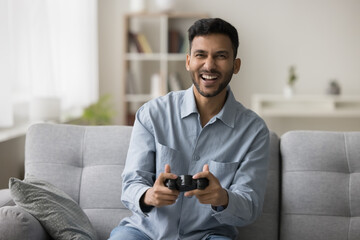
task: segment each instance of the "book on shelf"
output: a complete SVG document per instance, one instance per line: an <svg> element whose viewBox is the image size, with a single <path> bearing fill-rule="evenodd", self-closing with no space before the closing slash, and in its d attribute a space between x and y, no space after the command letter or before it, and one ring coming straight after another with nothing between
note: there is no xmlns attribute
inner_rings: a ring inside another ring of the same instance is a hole
<svg viewBox="0 0 360 240"><path fill-rule="evenodd" d="M188 53L189 49L189 43L187 39L183 41L180 51L180 53Z"/></svg>
<svg viewBox="0 0 360 240"><path fill-rule="evenodd" d="M143 51L139 41L138 41L137 37L135 33L129 32L129 43L128 47L129 47L128 51L130 52L132 51L132 47L135 46L137 52L142 53Z"/></svg>
<svg viewBox="0 0 360 240"><path fill-rule="evenodd" d="M168 31L168 52L171 53L185 53L183 49L186 42L183 36L180 31L172 29Z"/></svg>
<svg viewBox="0 0 360 240"><path fill-rule="evenodd" d="M145 35L141 33L137 34L137 37L139 41L144 53L151 53L153 52L151 47Z"/></svg>
<svg viewBox="0 0 360 240"><path fill-rule="evenodd" d="M130 126L133 126L135 121L135 114L133 113L128 113L126 117L126 124Z"/></svg>
<svg viewBox="0 0 360 240"><path fill-rule="evenodd" d="M153 52L150 44L145 35L146 34L141 33L137 33L129 32L129 36L130 42L129 47L131 47L130 45L132 44L136 46L137 52L142 53L151 53ZM129 50L130 52L130 49Z"/></svg>

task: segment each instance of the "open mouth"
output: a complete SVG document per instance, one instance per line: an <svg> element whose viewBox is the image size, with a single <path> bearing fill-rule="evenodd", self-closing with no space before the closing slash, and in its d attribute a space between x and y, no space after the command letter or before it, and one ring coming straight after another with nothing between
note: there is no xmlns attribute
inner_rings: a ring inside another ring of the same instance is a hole
<svg viewBox="0 0 360 240"><path fill-rule="evenodd" d="M218 79L219 76L216 74L200 74L201 79L205 80L206 81L212 81Z"/></svg>

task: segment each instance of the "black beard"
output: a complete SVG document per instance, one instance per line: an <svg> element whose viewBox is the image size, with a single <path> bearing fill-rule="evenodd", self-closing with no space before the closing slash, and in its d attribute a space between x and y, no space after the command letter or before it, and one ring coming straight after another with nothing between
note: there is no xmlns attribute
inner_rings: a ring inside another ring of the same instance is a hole
<svg viewBox="0 0 360 240"><path fill-rule="evenodd" d="M194 73L190 73L191 78L193 83L200 95L201 95L208 98L214 97L218 95L220 93L227 87L231 80L232 76L232 72L229 74L225 74L225 77L226 81L225 81L219 85L219 87L215 92L211 93L206 93L201 90L199 85L195 80Z"/></svg>

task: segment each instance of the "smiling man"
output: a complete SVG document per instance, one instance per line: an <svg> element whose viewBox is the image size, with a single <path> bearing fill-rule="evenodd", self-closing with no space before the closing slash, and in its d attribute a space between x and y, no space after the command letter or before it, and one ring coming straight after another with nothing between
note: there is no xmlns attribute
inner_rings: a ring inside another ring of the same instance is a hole
<svg viewBox="0 0 360 240"><path fill-rule="evenodd" d="M239 58L236 58L238 45L238 39L237 32L231 31L230 25L228 35L214 31L203 29L206 34L203 33L199 35L197 28L190 28L189 32L190 50L190 55L187 55L186 66L187 70L189 71L196 90L194 88L194 93L199 110L207 110L200 114L202 125L206 124L211 117L219 112L225 102L227 94L227 90L226 88L230 82L233 74L237 74L240 69L241 62ZM200 25L202 22L196 22L194 26ZM201 25L197 27L201 30ZM208 111L210 107L213 111Z"/></svg>
<svg viewBox="0 0 360 240"><path fill-rule="evenodd" d="M263 120L236 100L229 86L232 76L240 71L241 60L237 58L238 40L237 30L229 23L219 18L198 20L188 29L190 49L186 59L186 68L189 72L194 85L185 91L172 92L162 97L150 101L142 106L137 112L123 176L123 188L122 203L134 213L131 217L126 218L112 231L110 239L195 239L236 239L237 235L236 226L244 226L255 221L262 211L267 173L267 163L269 143L269 132ZM196 182L204 177L209 183L203 190L196 187ZM191 175L189 186L179 175ZM176 188L170 188L169 181L176 182Z"/></svg>

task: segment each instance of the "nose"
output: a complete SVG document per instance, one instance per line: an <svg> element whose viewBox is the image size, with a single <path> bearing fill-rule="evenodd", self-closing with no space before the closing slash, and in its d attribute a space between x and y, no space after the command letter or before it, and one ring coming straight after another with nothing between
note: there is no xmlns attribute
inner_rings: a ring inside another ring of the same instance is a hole
<svg viewBox="0 0 360 240"><path fill-rule="evenodd" d="M211 71L209 70L215 69L216 65L215 59L212 57L210 56L206 58L203 66L204 68L205 69Z"/></svg>

